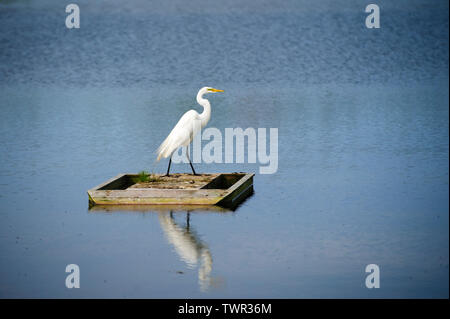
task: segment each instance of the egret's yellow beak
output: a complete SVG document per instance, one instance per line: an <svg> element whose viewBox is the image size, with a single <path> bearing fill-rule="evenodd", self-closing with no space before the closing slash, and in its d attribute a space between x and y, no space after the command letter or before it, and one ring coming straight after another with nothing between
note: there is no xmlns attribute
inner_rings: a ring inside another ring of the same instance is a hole
<svg viewBox="0 0 450 319"><path fill-rule="evenodd" d="M224 90L217 89L213 88L209 88L208 91L213 92L224 92Z"/></svg>

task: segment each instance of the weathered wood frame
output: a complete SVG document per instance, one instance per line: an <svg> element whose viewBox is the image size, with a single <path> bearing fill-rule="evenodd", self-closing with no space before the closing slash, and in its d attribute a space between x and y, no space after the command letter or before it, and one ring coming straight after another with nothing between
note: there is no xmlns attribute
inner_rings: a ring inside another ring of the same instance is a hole
<svg viewBox="0 0 450 319"><path fill-rule="evenodd" d="M137 177L137 174L120 174L97 186L87 191L90 205L218 205L228 207L232 207L237 205L250 194L253 192L253 178L254 174L242 173L233 173L229 174L221 174L206 186L211 185L219 178L224 178L242 175L242 177L229 187L225 189L218 189L205 187L198 189L168 189L136 188L120 189L133 185L130 181L133 177Z"/></svg>

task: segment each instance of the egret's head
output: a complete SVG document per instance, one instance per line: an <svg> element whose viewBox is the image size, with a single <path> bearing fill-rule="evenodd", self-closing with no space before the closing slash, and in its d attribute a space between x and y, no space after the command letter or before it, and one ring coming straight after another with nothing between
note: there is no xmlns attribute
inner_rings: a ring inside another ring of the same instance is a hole
<svg viewBox="0 0 450 319"><path fill-rule="evenodd" d="M203 91L205 93L211 93L224 92L224 90L217 89L210 87L205 87L203 88L199 91Z"/></svg>

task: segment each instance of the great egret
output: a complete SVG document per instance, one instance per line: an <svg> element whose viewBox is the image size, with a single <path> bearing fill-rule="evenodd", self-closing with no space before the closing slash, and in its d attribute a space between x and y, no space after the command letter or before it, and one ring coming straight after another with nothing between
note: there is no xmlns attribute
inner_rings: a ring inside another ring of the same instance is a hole
<svg viewBox="0 0 450 319"><path fill-rule="evenodd" d="M209 87L203 87L198 92L196 100L204 109L202 113L200 114L194 110L189 110L183 115L167 137L158 148L157 153L157 162L163 157L165 158L170 157L166 176L169 176L169 172L171 164L171 158L173 153L181 146L186 146L186 154L190 165L194 175L197 175L188 154L187 146L189 145L198 131L206 125L210 119L211 115L211 107L209 101L202 96L208 93L224 92L225 91Z"/></svg>

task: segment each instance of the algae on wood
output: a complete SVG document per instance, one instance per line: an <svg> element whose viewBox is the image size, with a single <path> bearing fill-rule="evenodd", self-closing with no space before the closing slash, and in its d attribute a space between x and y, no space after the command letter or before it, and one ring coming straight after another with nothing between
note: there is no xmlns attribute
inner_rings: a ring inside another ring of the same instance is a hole
<svg viewBox="0 0 450 319"><path fill-rule="evenodd" d="M201 174L197 175L187 174L170 174L169 176L152 174L148 181L140 181L133 185L132 185L126 189L144 189L148 188L157 189L199 189L203 187L209 183L220 174Z"/></svg>

